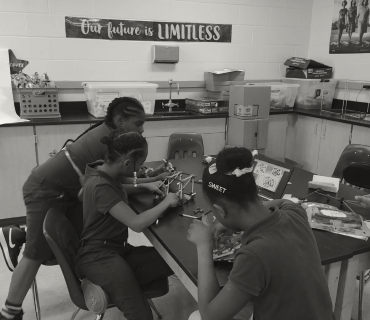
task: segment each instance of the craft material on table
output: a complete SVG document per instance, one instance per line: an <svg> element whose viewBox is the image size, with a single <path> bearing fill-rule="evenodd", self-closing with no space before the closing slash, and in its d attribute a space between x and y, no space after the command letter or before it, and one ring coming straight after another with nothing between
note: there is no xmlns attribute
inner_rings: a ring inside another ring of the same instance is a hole
<svg viewBox="0 0 370 320"><path fill-rule="evenodd" d="M370 235L370 231L364 222L362 217L354 212L344 211L330 205L312 202L302 203L302 208L306 211L311 228L321 230L327 231L353 237L360 239L367 240Z"/></svg>
<svg viewBox="0 0 370 320"><path fill-rule="evenodd" d="M244 232L236 232L238 233L234 233L230 236L221 236L219 242L219 244L217 248L213 250L213 260L216 261L224 261L233 262L235 253L241 246L241 237L243 233Z"/></svg>

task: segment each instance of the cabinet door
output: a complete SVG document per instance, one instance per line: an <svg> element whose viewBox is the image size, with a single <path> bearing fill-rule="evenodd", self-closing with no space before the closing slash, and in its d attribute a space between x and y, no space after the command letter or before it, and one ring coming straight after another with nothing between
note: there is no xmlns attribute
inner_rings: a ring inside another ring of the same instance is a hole
<svg viewBox="0 0 370 320"><path fill-rule="evenodd" d="M331 176L333 172L339 158L344 149L350 142L351 125L349 124L327 120L323 120L321 134L320 147L318 163L318 168L317 173L320 175Z"/></svg>
<svg viewBox="0 0 370 320"><path fill-rule="evenodd" d="M285 148L287 129L287 114L283 114L279 115L270 115L269 120L268 138L267 142L267 146L265 150L265 155L280 161L284 162L285 154Z"/></svg>
<svg viewBox="0 0 370 320"><path fill-rule="evenodd" d="M352 133L351 144L361 144L365 145L370 146L370 129L369 127L365 127L353 125Z"/></svg>
<svg viewBox="0 0 370 320"><path fill-rule="evenodd" d="M38 126L36 127L37 143L38 160L38 164L42 164L50 157L50 153L54 151L58 152L62 147L66 140L70 139L74 139L78 136L84 131L91 126L88 124L78 124L74 125L56 125Z"/></svg>
<svg viewBox="0 0 370 320"><path fill-rule="evenodd" d="M293 160L303 165L303 169L316 173L317 171L318 157L322 120L318 118L311 117L299 115L296 124L296 136L294 146L294 155Z"/></svg>
<svg viewBox="0 0 370 320"><path fill-rule="evenodd" d="M1 206L0 215L0 219L15 217L25 216L26 211L23 200L22 189L24 183L28 177L31 171L36 165L36 157L34 132L32 126L19 126L15 127L4 127L0 128L0 164L1 168L0 179L0 200Z"/></svg>

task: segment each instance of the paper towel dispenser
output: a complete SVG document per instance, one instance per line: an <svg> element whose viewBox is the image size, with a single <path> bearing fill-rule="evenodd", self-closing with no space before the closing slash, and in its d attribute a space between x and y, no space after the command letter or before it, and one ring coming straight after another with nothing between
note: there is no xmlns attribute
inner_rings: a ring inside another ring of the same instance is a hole
<svg viewBox="0 0 370 320"><path fill-rule="evenodd" d="M167 46L153 45L152 48L152 57L153 63L178 63L179 61L179 46Z"/></svg>

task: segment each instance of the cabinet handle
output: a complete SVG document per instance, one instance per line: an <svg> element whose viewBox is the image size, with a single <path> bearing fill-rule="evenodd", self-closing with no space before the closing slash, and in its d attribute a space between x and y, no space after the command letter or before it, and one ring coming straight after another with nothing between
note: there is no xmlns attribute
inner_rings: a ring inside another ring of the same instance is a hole
<svg viewBox="0 0 370 320"><path fill-rule="evenodd" d="M314 132L314 134L317 134L318 124L316 124Z"/></svg>
<svg viewBox="0 0 370 320"><path fill-rule="evenodd" d="M323 129L323 139L325 139L326 135L326 124Z"/></svg>

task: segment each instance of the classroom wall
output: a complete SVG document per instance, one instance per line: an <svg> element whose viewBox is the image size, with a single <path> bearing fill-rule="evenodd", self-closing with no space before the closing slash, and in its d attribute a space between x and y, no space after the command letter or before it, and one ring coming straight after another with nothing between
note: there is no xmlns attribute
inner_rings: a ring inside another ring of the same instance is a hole
<svg viewBox="0 0 370 320"><path fill-rule="evenodd" d="M344 80L353 80L370 81L370 54L329 54L329 44L331 29L331 23L333 14L334 0L313 0L312 9L312 18L309 47L309 58L313 59L333 67L333 78ZM369 101L369 91L365 90L361 93L357 90L351 90L346 96L348 100L356 100L363 102ZM335 97L341 99L345 98L345 94L344 90L337 90ZM345 32L342 37L343 41L347 39L347 35Z"/></svg>
<svg viewBox="0 0 370 320"><path fill-rule="evenodd" d="M162 0L35 0L0 0L0 48L12 48L18 58L29 60L30 64L25 70L26 73L47 71L50 77L55 80L102 81L153 80L203 80L203 72L223 68L237 68L246 69L246 79L277 78L286 72L282 64L289 56L300 56L307 57L310 31L312 0L210 0L188 1ZM64 19L65 15L103 18L220 23L233 24L232 43L172 43L180 46L180 61L177 65L151 64L151 42L98 40L65 38Z"/></svg>

